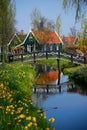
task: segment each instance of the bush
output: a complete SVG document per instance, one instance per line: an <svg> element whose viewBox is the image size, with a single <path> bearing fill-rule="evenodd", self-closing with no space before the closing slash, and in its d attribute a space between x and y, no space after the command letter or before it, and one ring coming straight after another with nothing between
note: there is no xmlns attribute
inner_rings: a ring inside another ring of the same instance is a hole
<svg viewBox="0 0 87 130"><path fill-rule="evenodd" d="M75 83L76 83L82 87L83 87L87 88L87 66L82 66L76 69L76 70L69 74L69 79L75 81Z"/></svg>

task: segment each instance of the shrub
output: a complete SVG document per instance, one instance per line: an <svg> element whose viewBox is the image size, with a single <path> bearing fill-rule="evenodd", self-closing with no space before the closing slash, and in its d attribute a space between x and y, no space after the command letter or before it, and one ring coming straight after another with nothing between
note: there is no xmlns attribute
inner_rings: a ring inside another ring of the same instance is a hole
<svg viewBox="0 0 87 130"><path fill-rule="evenodd" d="M74 81L79 85L82 87L82 86L86 88L87 88L87 66L80 66L80 67L76 69L76 70L69 74L69 79Z"/></svg>

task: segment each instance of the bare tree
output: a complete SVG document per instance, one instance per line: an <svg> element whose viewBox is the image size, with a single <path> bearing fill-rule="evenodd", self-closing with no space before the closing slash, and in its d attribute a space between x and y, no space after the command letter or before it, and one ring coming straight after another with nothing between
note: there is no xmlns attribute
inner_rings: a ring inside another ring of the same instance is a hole
<svg viewBox="0 0 87 130"><path fill-rule="evenodd" d="M54 31L55 25L53 21L51 20L49 20L42 16L41 15L40 11L38 9L34 9L31 14L30 17L31 15L31 19L32 29L35 29L33 30L37 29L41 31L48 31L46 30L50 31L48 30L53 31Z"/></svg>
<svg viewBox="0 0 87 130"><path fill-rule="evenodd" d="M42 30L41 31L45 29L46 25L47 19L43 17L41 17L39 22L38 23L38 30Z"/></svg>
<svg viewBox="0 0 87 130"><path fill-rule="evenodd" d="M70 32L69 35L72 36L77 36L79 33L75 27L76 26L74 26L70 28Z"/></svg>
<svg viewBox="0 0 87 130"><path fill-rule="evenodd" d="M31 24L33 29L37 29L39 25L38 25L40 21L41 17L41 14L39 10L35 8L32 12L30 16L31 20Z"/></svg>
<svg viewBox="0 0 87 130"><path fill-rule="evenodd" d="M47 23L47 29L51 31L54 31L55 29L55 24L52 20L48 20Z"/></svg>

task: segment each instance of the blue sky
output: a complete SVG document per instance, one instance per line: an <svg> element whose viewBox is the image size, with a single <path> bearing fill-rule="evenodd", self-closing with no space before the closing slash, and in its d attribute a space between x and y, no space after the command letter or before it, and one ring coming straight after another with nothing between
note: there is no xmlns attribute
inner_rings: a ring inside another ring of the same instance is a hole
<svg viewBox="0 0 87 130"><path fill-rule="evenodd" d="M23 29L25 33L28 33L31 29L31 23L30 16L32 12L35 8L39 10L42 16L48 19L54 21L52 22L56 23L56 20L59 15L61 16L61 35L63 35L67 36L70 32L70 28L74 26L75 25L76 29L79 30L80 30L80 22L79 22L75 24L75 11L76 10L72 9L72 8L67 11L67 13L65 13L65 12L62 8L62 0L15 0L16 2L16 22L17 20L16 27L18 31L19 31Z"/></svg>

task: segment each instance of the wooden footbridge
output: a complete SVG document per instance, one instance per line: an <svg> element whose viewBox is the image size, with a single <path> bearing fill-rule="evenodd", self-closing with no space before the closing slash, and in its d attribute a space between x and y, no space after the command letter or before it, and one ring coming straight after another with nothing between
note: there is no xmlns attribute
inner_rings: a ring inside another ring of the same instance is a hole
<svg viewBox="0 0 87 130"><path fill-rule="evenodd" d="M9 55L8 54L8 59L10 63L16 61L23 61L21 62L26 61L34 61L34 62L38 60L41 60L45 58L46 59L51 58L66 60L70 61L72 63L80 64L84 64L85 63L84 58L85 57L77 57L76 55L69 53L60 52L59 50L55 51L40 51L42 52L38 51L29 53L17 54L11 55L13 54Z"/></svg>

